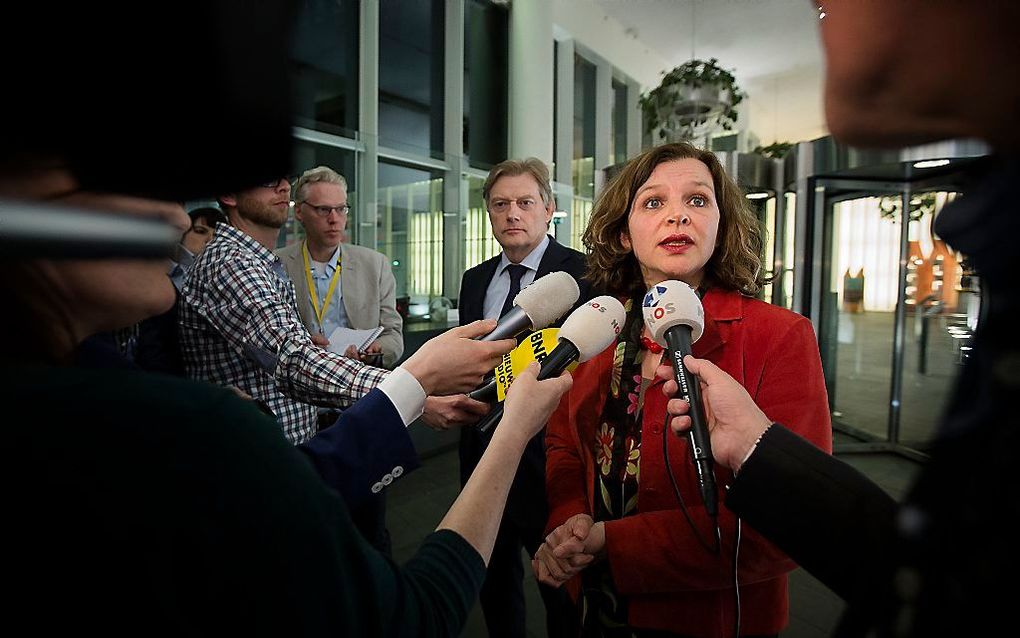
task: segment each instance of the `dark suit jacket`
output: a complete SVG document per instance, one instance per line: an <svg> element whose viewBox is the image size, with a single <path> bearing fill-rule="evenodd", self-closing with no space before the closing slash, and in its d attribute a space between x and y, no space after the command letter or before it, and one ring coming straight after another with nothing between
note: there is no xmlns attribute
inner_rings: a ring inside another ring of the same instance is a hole
<svg viewBox="0 0 1020 638"><path fill-rule="evenodd" d="M541 532L546 520L546 507L544 481L545 469L544 431L529 442L522 459L508 498L504 521L511 521L521 527L535 527ZM463 276L460 292L459 319L461 326L482 318L486 290L496 271L501 253L466 271ZM569 273L578 281L581 293L575 308L589 300L592 295L587 283L581 279L585 268L584 254L560 244L552 237L537 270L536 279L549 273L560 271ZM465 483L477 464L491 437L491 432L487 435L478 433L474 428L466 427L461 429L460 454L461 482Z"/></svg>

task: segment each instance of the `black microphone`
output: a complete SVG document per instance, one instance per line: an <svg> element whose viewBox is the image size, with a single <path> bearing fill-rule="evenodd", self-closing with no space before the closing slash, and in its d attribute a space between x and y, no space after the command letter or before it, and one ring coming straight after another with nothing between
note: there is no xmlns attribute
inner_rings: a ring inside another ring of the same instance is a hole
<svg viewBox="0 0 1020 638"><path fill-rule="evenodd" d="M701 494L706 510L712 518L716 518L718 511L717 495L711 443L701 401L699 379L684 366L683 357L692 353L692 345L702 336L704 325L704 311L700 300L692 288L682 281L667 280L652 287L645 296L643 302L643 316L653 340L668 350L674 376L679 388L678 397L687 401L690 406L689 414L692 424L687 434Z"/></svg>
<svg viewBox="0 0 1020 638"><path fill-rule="evenodd" d="M582 363L597 355L611 345L622 329L626 314L622 304L615 298L608 296L601 296L592 299L578 308L568 317L559 331L557 346L542 360L537 377L539 381L557 376L571 364L576 361ZM486 433L501 419L505 403L500 403L477 425L479 432Z"/></svg>
<svg viewBox="0 0 1020 638"><path fill-rule="evenodd" d="M566 313L579 300L580 292L576 280L568 273L558 270L535 280L519 292L513 301L513 307L498 320L496 328L492 332L476 339L483 341L492 341L516 337L521 334L530 330L540 330L546 328ZM497 400L497 385L494 378L487 380L476 389L468 394L470 398L491 404Z"/></svg>

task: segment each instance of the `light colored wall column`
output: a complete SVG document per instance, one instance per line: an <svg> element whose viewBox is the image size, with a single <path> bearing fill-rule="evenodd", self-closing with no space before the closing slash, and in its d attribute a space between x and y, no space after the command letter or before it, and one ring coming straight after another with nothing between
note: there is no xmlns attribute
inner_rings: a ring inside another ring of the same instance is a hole
<svg viewBox="0 0 1020 638"><path fill-rule="evenodd" d="M553 68L554 60L552 3L547 0L514 0L510 13L509 64L509 133L510 137L509 154L515 158L534 156L548 163L553 160Z"/></svg>
<svg viewBox="0 0 1020 638"><path fill-rule="evenodd" d="M379 0L362 0L360 13L359 76L359 131L366 150L360 155L359 190L360 209L357 216L359 244L375 249L380 244L377 230L378 208L378 109L379 75L378 67L379 23Z"/></svg>
<svg viewBox="0 0 1020 638"><path fill-rule="evenodd" d="M455 301L459 295L459 287L463 271L463 238L462 231L465 213L466 192L462 175L464 167L463 140L464 56L464 36L465 0L446 0L445 16L444 125L444 156L450 167L444 179L443 200L444 219L443 228L443 295Z"/></svg>

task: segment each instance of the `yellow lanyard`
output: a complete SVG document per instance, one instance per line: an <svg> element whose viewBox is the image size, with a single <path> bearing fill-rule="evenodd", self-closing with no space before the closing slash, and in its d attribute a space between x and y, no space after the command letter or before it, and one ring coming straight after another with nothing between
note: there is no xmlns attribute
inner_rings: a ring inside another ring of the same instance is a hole
<svg viewBox="0 0 1020 638"><path fill-rule="evenodd" d="M342 270L341 259L342 258L338 257L335 271L332 277L320 310L317 292L311 273L311 266L309 254L307 248L307 242L303 242L302 249L306 279L315 315L319 325L321 334L323 329L323 319L327 309L331 301Z"/></svg>

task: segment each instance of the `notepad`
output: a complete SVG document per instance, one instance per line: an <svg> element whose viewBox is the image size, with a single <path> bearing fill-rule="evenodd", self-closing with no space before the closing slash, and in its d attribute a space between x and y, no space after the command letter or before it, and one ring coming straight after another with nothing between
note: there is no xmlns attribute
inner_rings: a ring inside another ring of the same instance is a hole
<svg viewBox="0 0 1020 638"><path fill-rule="evenodd" d="M329 342L328 350L343 355L349 346L354 345L360 354L377 339L384 329L381 325L377 328L369 330L360 330L343 327L337 327L328 338Z"/></svg>

